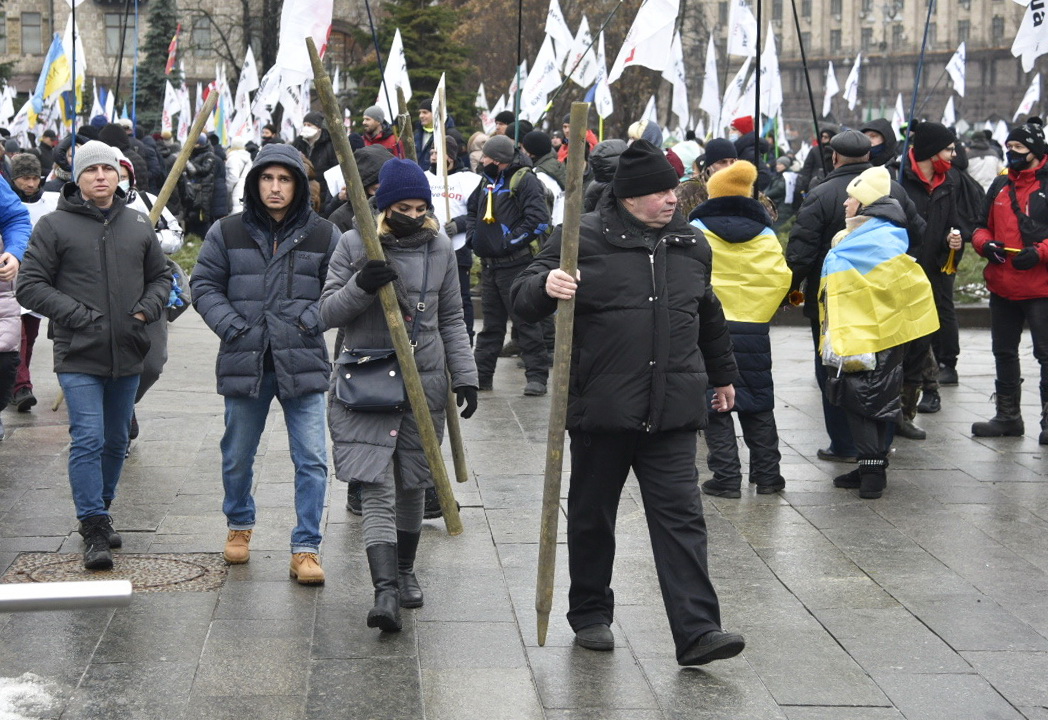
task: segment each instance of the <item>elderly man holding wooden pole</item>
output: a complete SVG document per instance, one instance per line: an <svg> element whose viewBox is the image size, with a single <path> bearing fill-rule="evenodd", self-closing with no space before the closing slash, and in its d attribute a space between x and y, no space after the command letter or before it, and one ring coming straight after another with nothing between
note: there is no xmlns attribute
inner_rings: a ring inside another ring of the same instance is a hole
<svg viewBox="0 0 1048 720"><path fill-rule="evenodd" d="M745 647L743 636L721 630L719 604L707 567L707 537L695 467L696 433L706 422L705 398L708 381L715 389L712 411L727 412L732 408L737 370L723 312L710 284L712 250L676 210L676 174L660 149L640 140L622 154L616 175L594 212L581 216L577 274L561 270L562 229L557 229L546 247L513 284L513 310L532 323L556 311L559 301L574 298L575 312L566 426L570 436L572 457L567 519L570 585L568 618L579 646L593 650L612 650L614 533L620 495L630 469L636 473L644 504L659 581L680 665L700 665L738 655Z"/></svg>

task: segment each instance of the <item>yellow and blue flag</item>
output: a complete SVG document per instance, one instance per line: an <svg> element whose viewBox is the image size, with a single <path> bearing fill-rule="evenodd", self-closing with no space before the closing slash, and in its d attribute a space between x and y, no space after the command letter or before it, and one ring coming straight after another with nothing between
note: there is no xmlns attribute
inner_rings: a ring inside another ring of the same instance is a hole
<svg viewBox="0 0 1048 720"><path fill-rule="evenodd" d="M31 99L34 115L39 115L43 111L44 101L65 90L69 89L71 76L71 64L60 35L55 33L50 47L45 59L37 85Z"/></svg>
<svg viewBox="0 0 1048 720"><path fill-rule="evenodd" d="M906 230L877 217L865 221L828 252L822 270L820 285L820 314L828 327L833 351L841 356L878 352L927 335L937 330L939 324L930 284L922 268L906 252L908 242Z"/></svg>
<svg viewBox="0 0 1048 720"><path fill-rule="evenodd" d="M747 242L735 243L726 241L704 224L700 218L690 223L703 232L713 252L713 260L711 284L723 308L726 319L732 321L762 323L770 322L790 288L793 275L786 263L778 238L770 227L765 227L762 232Z"/></svg>

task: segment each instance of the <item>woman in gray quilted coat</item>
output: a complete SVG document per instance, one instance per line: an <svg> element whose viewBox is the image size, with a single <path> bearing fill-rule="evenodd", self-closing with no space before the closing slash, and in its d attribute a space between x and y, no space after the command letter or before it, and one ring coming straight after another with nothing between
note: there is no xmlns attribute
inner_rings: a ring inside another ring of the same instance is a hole
<svg viewBox="0 0 1048 720"><path fill-rule="evenodd" d="M448 393L448 371L464 419L472 416L477 406L478 377L463 318L457 267L452 244L430 212L432 193L422 169L412 161L392 159L382 167L375 202L379 211L376 222L387 261L368 261L357 229L344 233L332 257L319 310L326 326L339 328L342 340L336 354L344 350L392 348L392 342L376 292L383 285L392 281L410 334L417 322L415 358L438 436L442 436ZM333 376L328 413L336 475L339 480L362 482L363 536L375 591L375 606L368 614L367 625L391 632L401 630L400 608L422 607L423 595L413 570L423 516L424 492L433 482L412 412L356 412L342 405L333 391Z"/></svg>

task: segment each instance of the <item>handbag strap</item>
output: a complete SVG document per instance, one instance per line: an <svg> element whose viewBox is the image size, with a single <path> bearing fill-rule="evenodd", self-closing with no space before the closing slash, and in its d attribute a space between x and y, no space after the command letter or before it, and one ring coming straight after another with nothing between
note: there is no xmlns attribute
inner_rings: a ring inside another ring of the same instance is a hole
<svg viewBox="0 0 1048 720"><path fill-rule="evenodd" d="M425 300L428 288L428 278L429 268L428 261L431 242L425 243L423 275L421 288L418 301L415 307L415 314L412 320L412 327L409 344L414 349L417 345L417 335L419 327L419 317L426 309L426 305Z"/></svg>

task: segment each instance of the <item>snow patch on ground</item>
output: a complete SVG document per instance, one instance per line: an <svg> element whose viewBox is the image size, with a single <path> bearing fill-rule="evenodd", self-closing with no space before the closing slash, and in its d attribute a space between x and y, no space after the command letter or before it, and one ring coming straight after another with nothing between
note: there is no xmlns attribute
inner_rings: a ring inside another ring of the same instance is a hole
<svg viewBox="0 0 1048 720"><path fill-rule="evenodd" d="M0 720L32 720L51 716L51 711L55 703L52 693L53 687L46 679L32 673L25 673L17 678L0 677Z"/></svg>

